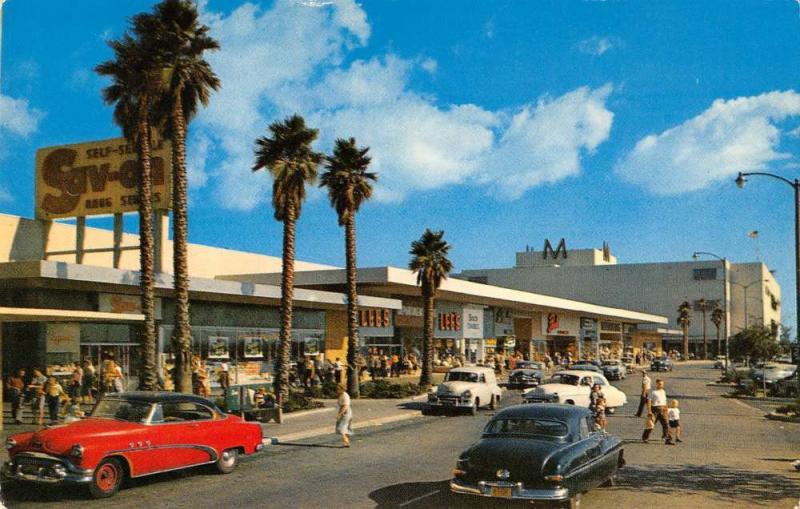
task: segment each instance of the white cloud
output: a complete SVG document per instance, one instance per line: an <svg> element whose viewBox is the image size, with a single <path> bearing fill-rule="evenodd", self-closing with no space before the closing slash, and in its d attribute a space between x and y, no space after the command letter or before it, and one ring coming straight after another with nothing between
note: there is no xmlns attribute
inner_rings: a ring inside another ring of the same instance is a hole
<svg viewBox="0 0 800 509"><path fill-rule="evenodd" d="M714 183L728 179L739 172L765 170L771 162L791 158L788 154L778 152L782 132L777 124L789 118L800 115L800 94L793 91L775 91L760 95L727 100L717 99L707 110L679 125L658 134L649 135L639 140L631 152L624 156L616 166L616 172L629 181L640 185L657 194L670 195L702 189Z"/></svg>
<svg viewBox="0 0 800 509"><path fill-rule="evenodd" d="M363 10L351 0L318 2L279 0L268 11L247 3L226 16L207 11L203 3L203 15L223 49L209 57L223 84L194 126L190 149L192 187L210 186L222 206L246 211L270 200L271 182L268 175L252 172L254 139L265 134L268 123L295 112L303 113L309 125L320 128L319 150L329 150L335 138L352 136L371 149L372 168L380 174L375 198L390 201L401 201L412 191L434 189L453 184L478 184L505 198L516 198L533 186L558 180L580 173L582 154L590 153L608 137L614 115L604 106L612 87L608 86L594 90L583 87L556 98L547 97L511 111L490 111L472 104L439 105L433 98L410 89L410 75L417 69L435 73L436 60L421 58L410 60L392 54L341 64L352 48L366 44L371 30Z"/></svg>
<svg viewBox="0 0 800 509"><path fill-rule="evenodd" d="M43 117L43 113L31 107L26 99L17 99L0 94L0 157L5 157L10 143L14 137L20 138L25 138L32 134L37 129L39 121ZM13 200L12 196L0 182L0 202L9 202Z"/></svg>
<svg viewBox="0 0 800 509"><path fill-rule="evenodd" d="M578 50L584 53L595 56L600 56L616 46L617 45L612 38L606 37L594 36L583 40L578 43Z"/></svg>
<svg viewBox="0 0 800 509"><path fill-rule="evenodd" d="M91 72L87 69L81 69L83 68L73 70L69 78L68 82L71 87L76 88L82 88L88 85L93 76Z"/></svg>

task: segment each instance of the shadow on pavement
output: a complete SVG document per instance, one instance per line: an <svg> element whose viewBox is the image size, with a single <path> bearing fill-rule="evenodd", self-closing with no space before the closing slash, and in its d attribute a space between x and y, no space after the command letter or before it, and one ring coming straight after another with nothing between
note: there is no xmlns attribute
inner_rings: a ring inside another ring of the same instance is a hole
<svg viewBox="0 0 800 509"><path fill-rule="evenodd" d="M434 482L414 482L397 484L381 488L370 493L368 497L376 503L376 509L404 508L415 509L437 509L454 507L463 508L504 508L521 506L517 503L502 499L493 499L463 495L457 495L450 492L449 480ZM522 507L532 507L523 503Z"/></svg>
<svg viewBox="0 0 800 509"><path fill-rule="evenodd" d="M639 492L665 494L675 493L677 486L684 493L714 493L719 500L734 500L738 503L748 502L754 505L771 501L800 498L800 487L795 478L764 472L736 469L721 465L714 464L705 466L697 465L673 465L627 466L621 470L617 482L618 488L632 488Z"/></svg>
<svg viewBox="0 0 800 509"><path fill-rule="evenodd" d="M420 401L412 401L410 402L406 402L398 405L399 408L413 410L422 410L427 408L427 403Z"/></svg>
<svg viewBox="0 0 800 509"><path fill-rule="evenodd" d="M309 443L287 442L278 442L273 445L280 446L305 447L335 448L345 448L341 445L338 445L318 443Z"/></svg>

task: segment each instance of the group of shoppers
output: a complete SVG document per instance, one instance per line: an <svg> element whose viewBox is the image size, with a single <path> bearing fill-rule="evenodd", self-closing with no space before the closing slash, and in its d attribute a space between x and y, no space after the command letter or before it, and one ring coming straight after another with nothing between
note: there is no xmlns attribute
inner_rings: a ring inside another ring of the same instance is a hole
<svg viewBox="0 0 800 509"><path fill-rule="evenodd" d="M647 410L645 425L642 437L642 442L647 443L656 423L660 423L662 428L662 439L667 446L682 442L681 434L679 401L675 399L669 400L665 388L665 382L661 379L657 379L654 390L651 386L652 382L645 370L641 370L642 378L639 407L635 416L642 417L643 411Z"/></svg>

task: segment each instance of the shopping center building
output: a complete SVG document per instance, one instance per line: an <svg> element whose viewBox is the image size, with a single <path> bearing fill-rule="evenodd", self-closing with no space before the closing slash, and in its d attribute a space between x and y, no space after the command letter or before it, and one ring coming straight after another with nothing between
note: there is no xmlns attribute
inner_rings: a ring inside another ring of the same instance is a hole
<svg viewBox="0 0 800 509"><path fill-rule="evenodd" d="M97 366L109 357L121 364L133 387L140 354L140 324L143 319L139 301L137 236L78 224L0 215L0 312L3 374L19 368L44 368L55 374L68 374L70 364L89 357ZM601 348L618 353L644 347L659 351L662 336L642 326L663 327L669 322L665 316L448 278L437 296L435 330L437 358L441 363L449 355L462 355L470 362L479 362L497 350L518 351L528 356L551 352L590 353ZM191 319L193 350L212 367L224 361L230 365L235 383L270 379L279 331L280 258L195 244L189 245ZM406 269L384 267L375 269L359 269L360 338L363 352L404 353L422 345L422 303L415 275ZM324 356L332 360L345 357L347 333L343 269L297 260L292 358ZM161 366L170 354L170 339L173 328L172 276L165 269L172 266L172 248L164 218L157 229L156 315Z"/></svg>
<svg viewBox="0 0 800 509"><path fill-rule="evenodd" d="M717 303L727 311L719 332L723 338L726 328L732 335L751 325L760 324L769 328L777 335L781 319L781 289L768 267L761 262L737 263L710 258L688 261L653 263L618 263L606 243L602 249L584 249L568 250L563 240L554 249L548 240L541 251L530 249L516 253L516 264L509 268L465 270L453 276L468 281L596 303L661 315L670 318L667 326L646 325L641 328L661 329L666 333L664 346L666 350L681 350L682 335L677 320L677 309L682 302L688 301L692 308L689 331L690 353L699 354L703 351L703 338L708 342L710 354L717 355L717 329L711 321L711 312Z"/></svg>

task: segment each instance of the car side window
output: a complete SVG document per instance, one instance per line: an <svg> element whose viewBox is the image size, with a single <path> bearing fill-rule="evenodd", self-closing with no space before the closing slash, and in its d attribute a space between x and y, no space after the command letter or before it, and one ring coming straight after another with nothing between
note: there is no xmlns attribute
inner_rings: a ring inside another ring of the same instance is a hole
<svg viewBox="0 0 800 509"><path fill-rule="evenodd" d="M163 409L161 404L157 404L155 409L153 412L151 419L151 423L160 423L164 422L164 418Z"/></svg>
<svg viewBox="0 0 800 509"><path fill-rule="evenodd" d="M187 421L210 420L214 418L214 412L206 406L192 402L179 402L177 403L167 403L163 404L163 422L178 422Z"/></svg>
<svg viewBox="0 0 800 509"><path fill-rule="evenodd" d="M481 374L479 378L479 383L486 383L486 379L484 374Z"/></svg>
<svg viewBox="0 0 800 509"><path fill-rule="evenodd" d="M602 378L597 377L595 378L594 379L594 383L599 385L604 386L605 384L605 383Z"/></svg>
<svg viewBox="0 0 800 509"><path fill-rule="evenodd" d="M589 426L588 421L590 418L588 416L587 418L581 419L580 422L580 438L583 439L587 438L589 435L590 430Z"/></svg>

